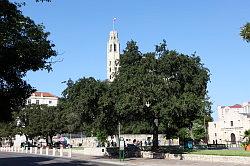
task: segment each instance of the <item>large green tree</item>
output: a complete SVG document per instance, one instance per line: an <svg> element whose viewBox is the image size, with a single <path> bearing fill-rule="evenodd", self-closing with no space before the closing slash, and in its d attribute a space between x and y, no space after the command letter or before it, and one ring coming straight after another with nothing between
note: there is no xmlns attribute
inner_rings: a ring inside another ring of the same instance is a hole
<svg viewBox="0 0 250 166"><path fill-rule="evenodd" d="M146 128L142 128L142 130L149 130L153 135L153 145L154 149L157 149L158 143L158 129L162 133L171 133L172 136L178 132L179 128L187 127L191 128L194 120L208 113L204 103L207 103L207 84L209 80L209 72L207 68L205 68L198 56L194 55L189 56L173 51L167 49L165 41L156 46L155 52L147 53L144 54L139 51L135 41L127 42L127 46L121 58L119 73L112 84L113 91L115 98L116 109L120 117L120 121L123 125L134 124L140 122L142 125L144 122Z"/></svg>
<svg viewBox="0 0 250 166"><path fill-rule="evenodd" d="M114 109L114 104L112 94L110 90L110 83L100 81L93 78L83 78L73 83L70 79L68 82L68 87L64 90L62 99L64 110L75 116L72 117L78 117L78 120L71 121L67 121L68 125L72 127L72 132L81 130L86 132L86 134L98 136L101 140L103 142L105 136L112 135L116 133L117 129L117 115Z"/></svg>
<svg viewBox="0 0 250 166"><path fill-rule="evenodd" d="M250 42L250 23L249 22L245 24L241 29L240 34L242 38L248 42Z"/></svg>
<svg viewBox="0 0 250 166"><path fill-rule="evenodd" d="M16 134L25 135L27 140L39 136L46 138L46 142L49 143L51 142L54 135L64 133L66 130L64 119L65 117L65 112L64 112L59 108L61 107L56 107L44 105L36 105L32 104L27 106L23 109L17 113L15 115L16 123L17 125Z"/></svg>
<svg viewBox="0 0 250 166"><path fill-rule="evenodd" d="M40 122L37 123L37 122L40 118L41 108L43 106L35 105L29 105L27 106L17 113L16 111L14 114L14 120L15 118L14 124L16 124L16 131L15 129L16 134L25 135L26 139L27 142L29 140L27 139L32 139L36 136L38 136L41 134L40 129Z"/></svg>
<svg viewBox="0 0 250 166"><path fill-rule="evenodd" d="M0 124L1 128L0 126L0 144L3 142L1 142L3 139L8 140L12 143L12 138L15 136L16 126L14 123L10 122L6 123L8 122L3 123L2 121Z"/></svg>
<svg viewBox="0 0 250 166"><path fill-rule="evenodd" d="M31 18L24 16L18 8L16 4L12 3L8 0L2 0L0 3L0 102L0 121L7 121L11 119L11 112L19 110L24 105L26 100L34 90L27 82L23 79L28 71L36 71L42 69L50 71L52 62L48 60L55 55L56 57L56 51L53 50L54 45L48 39L49 33L44 31L44 26L35 23Z"/></svg>

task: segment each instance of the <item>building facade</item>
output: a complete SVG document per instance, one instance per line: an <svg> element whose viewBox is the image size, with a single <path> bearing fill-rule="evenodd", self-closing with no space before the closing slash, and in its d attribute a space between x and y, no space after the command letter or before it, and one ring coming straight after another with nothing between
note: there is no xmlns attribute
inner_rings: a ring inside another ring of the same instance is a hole
<svg viewBox="0 0 250 166"><path fill-rule="evenodd" d="M46 92L34 92L34 94L33 92L29 98L28 98L26 103L27 105L31 104L35 104L40 105L45 104L49 106L57 106L58 102L58 97L50 93Z"/></svg>
<svg viewBox="0 0 250 166"><path fill-rule="evenodd" d="M250 129L250 102L245 102L247 103L240 104L236 104L232 106L219 106L217 107L218 117L218 121L214 122L210 122L208 123L208 127L209 143L228 144L237 144L244 141L243 139L244 135L244 131Z"/></svg>
<svg viewBox="0 0 250 166"><path fill-rule="evenodd" d="M109 32L109 37L107 45L107 77L108 81L112 82L117 74L118 74L118 70L120 65L119 63L120 59L120 45L117 31L113 30Z"/></svg>

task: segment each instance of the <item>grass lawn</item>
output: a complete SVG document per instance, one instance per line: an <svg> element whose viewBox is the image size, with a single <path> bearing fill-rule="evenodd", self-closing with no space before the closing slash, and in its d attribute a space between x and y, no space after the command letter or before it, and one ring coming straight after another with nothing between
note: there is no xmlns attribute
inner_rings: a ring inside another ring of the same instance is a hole
<svg viewBox="0 0 250 166"><path fill-rule="evenodd" d="M208 155L212 155L227 156L245 156L250 157L250 151L238 150L196 150L198 151L193 151L189 152L189 154L193 154Z"/></svg>
<svg viewBox="0 0 250 166"><path fill-rule="evenodd" d="M83 150L85 148L81 147L72 147L73 150Z"/></svg>

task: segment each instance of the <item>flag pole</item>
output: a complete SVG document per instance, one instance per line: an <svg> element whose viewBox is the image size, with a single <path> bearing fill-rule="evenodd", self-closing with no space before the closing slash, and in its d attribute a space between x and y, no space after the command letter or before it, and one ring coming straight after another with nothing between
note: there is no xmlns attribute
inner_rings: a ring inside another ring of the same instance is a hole
<svg viewBox="0 0 250 166"><path fill-rule="evenodd" d="M115 29L115 22L116 18L114 16L113 21L113 32Z"/></svg>

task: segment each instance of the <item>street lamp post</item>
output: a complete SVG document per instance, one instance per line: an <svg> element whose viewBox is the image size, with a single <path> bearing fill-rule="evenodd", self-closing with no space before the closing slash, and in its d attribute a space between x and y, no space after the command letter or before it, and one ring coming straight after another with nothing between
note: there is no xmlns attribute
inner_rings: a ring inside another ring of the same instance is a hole
<svg viewBox="0 0 250 166"><path fill-rule="evenodd" d="M72 143L71 136L71 131L69 134L70 138L69 141L71 146L72 145L71 141ZM65 84L68 85L66 80L62 81L61 80L61 84Z"/></svg>
<svg viewBox="0 0 250 166"><path fill-rule="evenodd" d="M158 118L155 118L153 122L153 149L151 150L156 151L158 148L158 127L159 123ZM145 105L149 108L151 104L148 102L147 101Z"/></svg>
<svg viewBox="0 0 250 166"><path fill-rule="evenodd" d="M204 141L206 142L204 143L208 143L207 130L208 132L206 122L206 104L205 100L202 101L204 114L203 121L203 123L205 135Z"/></svg>
<svg viewBox="0 0 250 166"><path fill-rule="evenodd" d="M204 125L205 139L205 143L208 143L207 136L207 128L206 124L205 115L204 116Z"/></svg>
<svg viewBox="0 0 250 166"><path fill-rule="evenodd" d="M121 125L119 121L118 128L118 138L120 141L120 137L121 133L120 134Z"/></svg>

